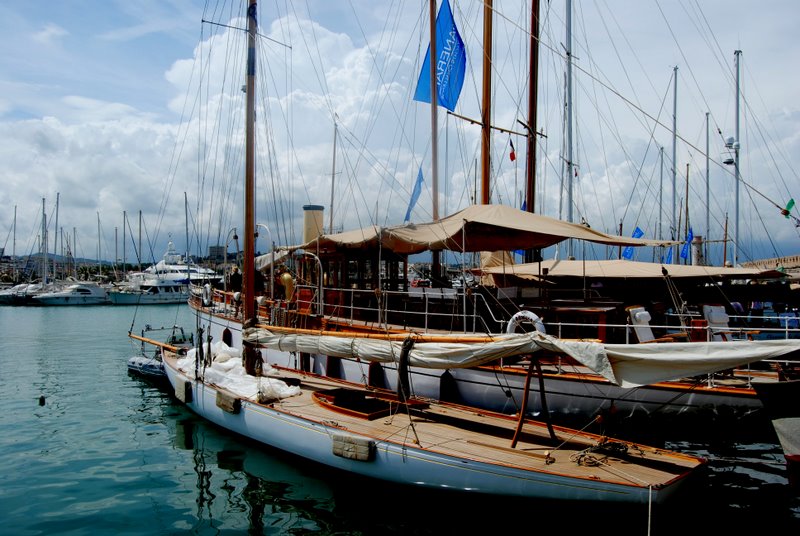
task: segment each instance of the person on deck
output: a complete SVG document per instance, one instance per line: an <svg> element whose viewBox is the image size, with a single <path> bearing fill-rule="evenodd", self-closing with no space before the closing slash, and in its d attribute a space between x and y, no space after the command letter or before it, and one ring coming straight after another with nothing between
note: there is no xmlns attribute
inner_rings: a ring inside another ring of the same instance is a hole
<svg viewBox="0 0 800 536"><path fill-rule="evenodd" d="M232 292L240 292L242 289L242 275L239 271L238 267L234 266L231 273L229 277L229 290Z"/></svg>

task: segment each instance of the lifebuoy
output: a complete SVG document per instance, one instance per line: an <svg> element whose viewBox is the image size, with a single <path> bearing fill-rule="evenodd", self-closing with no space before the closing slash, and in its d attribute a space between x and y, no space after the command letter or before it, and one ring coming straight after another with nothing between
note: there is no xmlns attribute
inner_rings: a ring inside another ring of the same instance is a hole
<svg viewBox="0 0 800 536"><path fill-rule="evenodd" d="M211 288L210 284L206 283L203 287L202 294L202 300L204 305L206 306L210 306L211 304Z"/></svg>
<svg viewBox="0 0 800 536"><path fill-rule="evenodd" d="M526 321L532 323L537 331L542 333L546 333L545 327L543 321L539 316L532 312L527 310L523 310L514 314L509 321L506 331L506 333L514 333L516 329L521 323Z"/></svg>

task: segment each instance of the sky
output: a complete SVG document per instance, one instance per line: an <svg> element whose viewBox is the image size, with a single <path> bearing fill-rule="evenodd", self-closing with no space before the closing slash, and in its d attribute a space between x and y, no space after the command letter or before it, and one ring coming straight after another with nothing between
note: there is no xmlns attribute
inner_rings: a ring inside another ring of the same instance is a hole
<svg viewBox="0 0 800 536"><path fill-rule="evenodd" d="M573 219L609 233L629 235L639 226L647 237L683 239L688 228L712 241L708 253L711 265L735 257L740 262L800 253L795 219L782 216L779 209L800 192L797 169L800 155L799 40L795 37L800 5L794 1L609 0L577 4L572 15L574 182L565 181L565 10L563 0L543 2L540 52L536 211L565 219L571 204ZM223 141L220 131L240 132L242 124L220 118L242 100L243 69L218 51L240 37L239 2L186 0L71 0L62 2L8 0L0 4L0 182L0 246L20 256L38 252L43 211L47 219L49 251L63 252L65 241L78 257L133 260L139 243L144 263L159 260L171 239L179 251L206 254L209 245L227 244L232 250L242 226L240 178L241 158L232 148L242 137ZM428 41L426 1L309 1L259 3L259 33L268 39L260 50L259 121L257 219L266 230L256 249L301 242L303 204L322 204L334 230L402 223L420 169L425 181L411 221L428 221L433 215L430 105L412 100ZM495 0L492 125L492 157L492 202L519 206L526 160L523 122L527 120L527 5L519 1ZM453 213L479 198L475 167L480 158L480 128L439 108L439 215ZM481 107L482 4L476 0L451 0L455 20L467 48L467 76L455 113L478 121ZM724 139L734 136L736 112L734 50L740 50L740 169L738 226L735 181ZM218 142L228 150L224 159L209 163ZM607 257L618 253L594 248L587 255ZM202 66L214 82L197 84ZM725 233L740 240L722 248ZM706 113L711 139L706 152ZM518 159L508 158L512 142ZM678 136L671 135L674 114ZM216 92L224 82L230 93Z"/></svg>

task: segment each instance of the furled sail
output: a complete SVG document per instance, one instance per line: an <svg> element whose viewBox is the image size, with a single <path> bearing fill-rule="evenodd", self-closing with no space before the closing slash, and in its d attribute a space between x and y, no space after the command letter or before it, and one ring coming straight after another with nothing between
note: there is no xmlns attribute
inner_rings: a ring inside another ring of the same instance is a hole
<svg viewBox="0 0 800 536"><path fill-rule="evenodd" d="M613 383L625 387L633 387L715 372L767 359L779 357L800 349L800 340L706 342L685 342L650 344L605 344L592 341L564 340L539 332L482 337L468 336L435 336L427 334L397 335L366 335L277 328L253 327L244 330L244 339L249 343L284 352L302 352L346 358L355 358L369 362L398 362L403 342L409 338L415 342L409 353L409 364L416 367L441 369L474 367L501 358L532 353L541 349L565 353Z"/></svg>

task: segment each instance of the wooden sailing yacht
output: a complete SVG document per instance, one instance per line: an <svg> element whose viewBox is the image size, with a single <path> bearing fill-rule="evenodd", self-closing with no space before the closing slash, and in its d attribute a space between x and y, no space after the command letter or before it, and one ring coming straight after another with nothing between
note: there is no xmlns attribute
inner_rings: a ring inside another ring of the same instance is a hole
<svg viewBox="0 0 800 536"><path fill-rule="evenodd" d="M201 416L226 429L278 449L345 472L399 484L435 489L515 497L641 503L665 502L705 462L700 458L529 420L522 414L516 417L415 397L408 372L409 367L449 368L467 366L504 355L528 354L541 346L567 348L612 376L617 362L625 362L625 355L610 358L601 344L553 339L543 334L427 334L419 330L396 328L387 316L374 323L356 319L348 323L329 313L341 311L320 285L315 301L298 303L290 279L283 279L289 300L258 295L254 273L254 122L257 30L255 0L250 0L248 9L247 118L243 302L240 316L234 313L227 296L218 293L191 301L200 325L199 347L182 356L164 351L164 368L177 398ZM396 390L358 384L308 370L309 349L326 354L329 368L345 353L353 363L374 360L397 364ZM358 241L350 234L349 248L366 240L376 245L385 240L395 243L393 261L421 238L417 232L405 237L397 228L391 236L379 230L372 237L360 229ZM342 237L317 237L306 249L320 253L326 242L344 244ZM242 350L225 343L231 340L230 325L242 330ZM443 239L441 221L419 231ZM295 366L278 366L274 360L292 359ZM467 248L474 238L471 230L463 232ZM536 234L526 227L517 232L529 237ZM482 248L480 233L475 233L476 245Z"/></svg>

